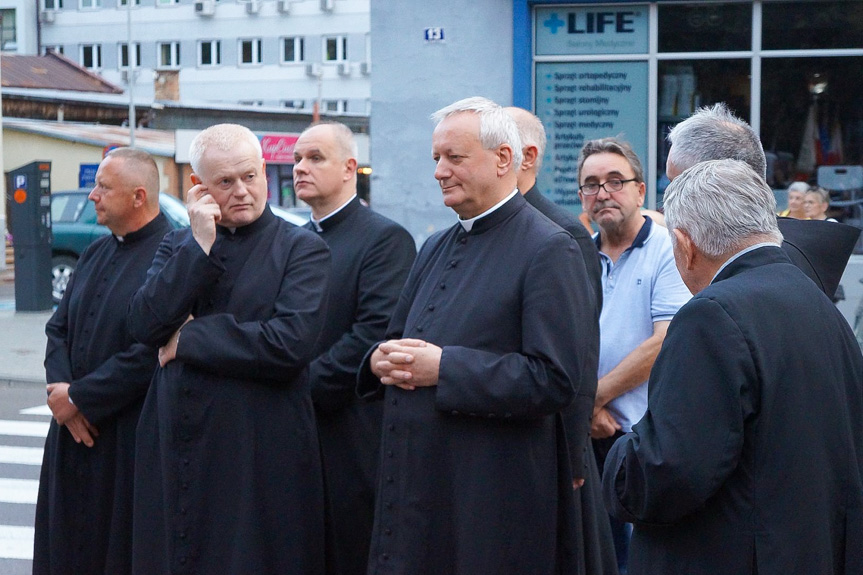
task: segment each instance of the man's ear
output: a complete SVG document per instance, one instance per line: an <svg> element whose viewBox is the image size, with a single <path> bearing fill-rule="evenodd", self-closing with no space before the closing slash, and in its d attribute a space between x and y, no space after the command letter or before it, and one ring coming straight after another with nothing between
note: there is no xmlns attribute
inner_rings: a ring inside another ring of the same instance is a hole
<svg viewBox="0 0 863 575"><path fill-rule="evenodd" d="M525 171L534 168L537 160L538 154L538 148L534 145L524 146L523 151L523 157L521 165L521 170Z"/></svg>
<svg viewBox="0 0 863 575"><path fill-rule="evenodd" d="M194 173L193 172L190 176L191 181L193 185L198 185L202 183L202 181L200 177Z"/></svg>
<svg viewBox="0 0 863 575"><path fill-rule="evenodd" d="M680 257L680 263L683 264L685 270L693 270L698 253L692 240L686 231L676 228L672 232L675 238L675 248L679 251Z"/></svg>
<svg viewBox="0 0 863 575"><path fill-rule="evenodd" d="M504 176L509 171L512 166L513 156L513 149L507 144L502 144L497 148L496 153L498 162L497 163L497 172L499 177Z"/></svg>
<svg viewBox="0 0 863 575"><path fill-rule="evenodd" d="M357 162L355 158L348 158L344 164L345 170L344 169L343 181L347 182L356 175L357 167Z"/></svg>
<svg viewBox="0 0 863 575"><path fill-rule="evenodd" d="M142 206L147 203L147 192L145 188L138 186L133 192L133 205L137 208Z"/></svg>

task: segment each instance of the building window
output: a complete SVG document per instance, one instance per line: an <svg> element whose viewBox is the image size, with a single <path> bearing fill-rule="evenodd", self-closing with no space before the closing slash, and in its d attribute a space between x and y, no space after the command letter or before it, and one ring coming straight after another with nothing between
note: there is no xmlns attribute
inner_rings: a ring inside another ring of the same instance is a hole
<svg viewBox="0 0 863 575"><path fill-rule="evenodd" d="M347 36L328 36L323 38L323 60L329 62L345 61L348 59L347 42Z"/></svg>
<svg viewBox="0 0 863 575"><path fill-rule="evenodd" d="M95 9L101 7L101 0L79 0L79 9Z"/></svg>
<svg viewBox="0 0 863 575"><path fill-rule="evenodd" d="M282 103L285 108L296 110L305 109L305 100L287 100Z"/></svg>
<svg viewBox="0 0 863 575"><path fill-rule="evenodd" d="M174 68L180 66L180 47L179 42L162 42L157 44L157 66L160 68Z"/></svg>
<svg viewBox="0 0 863 575"><path fill-rule="evenodd" d="M304 61L304 37L286 37L282 39L282 63L300 62Z"/></svg>
<svg viewBox="0 0 863 575"><path fill-rule="evenodd" d="M156 0L156 6L171 6L175 5L179 3L178 0Z"/></svg>
<svg viewBox="0 0 863 575"><path fill-rule="evenodd" d="M63 45L48 45L43 47L43 55L47 54L50 51L57 54L64 54L64 49Z"/></svg>
<svg viewBox="0 0 863 575"><path fill-rule="evenodd" d="M248 39L239 41L239 65L257 65L262 63L262 39Z"/></svg>
<svg viewBox="0 0 863 575"><path fill-rule="evenodd" d="M220 41L216 40L208 40L198 42L198 66L203 67L209 67L221 65L221 56Z"/></svg>
<svg viewBox="0 0 863 575"><path fill-rule="evenodd" d="M82 67L91 70L100 70L102 66L101 45L96 44L94 45L82 45L80 48L80 62Z"/></svg>
<svg viewBox="0 0 863 575"><path fill-rule="evenodd" d="M347 100L324 100L322 104L323 106L323 111L330 112L338 113L342 113L347 111Z"/></svg>
<svg viewBox="0 0 863 575"><path fill-rule="evenodd" d="M263 106L263 101L257 100L242 100L237 103L242 106L261 107Z"/></svg>
<svg viewBox="0 0 863 575"><path fill-rule="evenodd" d="M17 46L16 41L16 9L4 9L0 11L0 44L3 50L15 50Z"/></svg>
<svg viewBox="0 0 863 575"><path fill-rule="evenodd" d="M124 43L118 44L118 68L122 70L129 68L129 53L128 44ZM133 43L132 58L132 65L135 67L141 67L141 47L140 43Z"/></svg>
<svg viewBox="0 0 863 575"><path fill-rule="evenodd" d="M127 0L118 0L118 8L126 8L127 6ZM133 0L132 5L137 7L141 5L141 0Z"/></svg>
<svg viewBox="0 0 863 575"><path fill-rule="evenodd" d="M60 10L63 8L63 4L62 0L44 0L43 4L44 10Z"/></svg>

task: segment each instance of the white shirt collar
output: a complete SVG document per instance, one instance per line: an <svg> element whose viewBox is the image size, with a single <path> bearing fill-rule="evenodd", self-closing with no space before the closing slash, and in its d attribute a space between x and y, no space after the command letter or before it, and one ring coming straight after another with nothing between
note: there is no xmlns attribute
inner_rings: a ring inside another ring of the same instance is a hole
<svg viewBox="0 0 863 575"><path fill-rule="evenodd" d="M479 215L469 219L464 220L459 218L459 222L466 232L470 232L475 222L480 219L490 214L499 208L512 198L515 194L520 193L516 187L510 194L495 205Z"/></svg>
<svg viewBox="0 0 863 575"><path fill-rule="evenodd" d="M320 225L320 223L330 218L346 207L353 199L357 197L357 194L355 193L345 202L339 207L325 216L318 220L315 220L313 216L310 216L310 220L318 232L322 232L323 230Z"/></svg>

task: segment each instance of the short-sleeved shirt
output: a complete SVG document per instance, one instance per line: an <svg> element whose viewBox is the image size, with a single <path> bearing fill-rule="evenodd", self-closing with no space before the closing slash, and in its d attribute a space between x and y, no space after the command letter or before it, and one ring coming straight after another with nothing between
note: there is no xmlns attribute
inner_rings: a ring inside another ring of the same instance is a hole
<svg viewBox="0 0 863 575"><path fill-rule="evenodd" d="M631 246L626 249L615 264L603 251L599 234L595 237L602 265L603 305L600 316L600 350L598 375L601 379L639 345L653 334L653 322L670 321L678 310L691 296L675 265L670 238L666 229L660 226L654 226L650 218L645 217L645 222ZM647 380L637 387L612 400L607 406L613 416L625 432L631 431L632 426L642 418L647 408Z"/></svg>

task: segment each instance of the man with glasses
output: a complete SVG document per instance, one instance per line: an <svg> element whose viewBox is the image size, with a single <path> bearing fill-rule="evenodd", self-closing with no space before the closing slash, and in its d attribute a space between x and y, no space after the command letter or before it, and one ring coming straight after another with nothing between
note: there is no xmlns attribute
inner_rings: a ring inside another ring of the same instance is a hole
<svg viewBox="0 0 863 575"><path fill-rule="evenodd" d="M607 453L617 438L630 431L633 425L641 419L647 408L647 380L671 319L680 307L688 301L690 294L676 269L670 240L666 231L640 212L646 195L641 163L628 143L615 138L605 138L586 142L578 161L579 193L584 209L601 230L595 237L602 265L603 305L600 316L600 338L599 377L591 432L598 464L601 471ZM629 525L611 519L620 572L625 575L628 550Z"/></svg>

